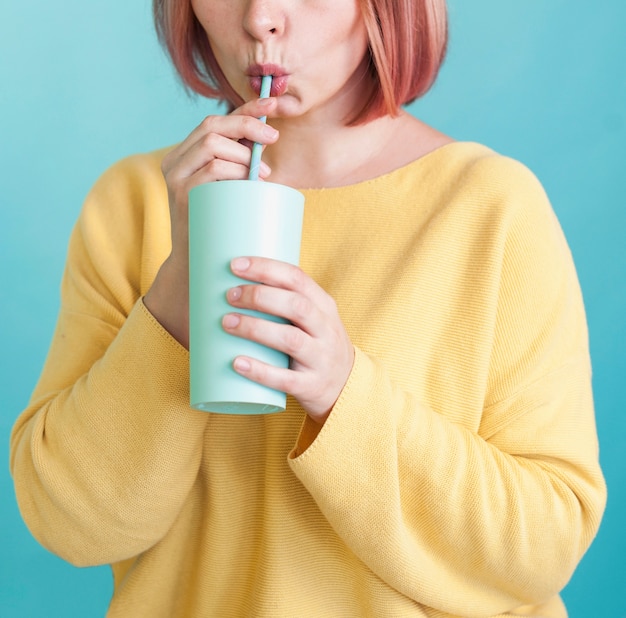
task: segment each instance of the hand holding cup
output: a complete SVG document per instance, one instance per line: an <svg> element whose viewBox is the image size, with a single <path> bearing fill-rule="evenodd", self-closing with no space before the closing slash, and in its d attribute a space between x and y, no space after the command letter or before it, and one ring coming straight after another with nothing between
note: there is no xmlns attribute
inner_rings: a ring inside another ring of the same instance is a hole
<svg viewBox="0 0 626 618"><path fill-rule="evenodd" d="M251 282L228 290L228 302L240 312L226 314L222 324L228 332L280 351L292 358L289 367L277 367L248 356L238 356L234 361L235 370L249 379L294 396L313 420L323 423L346 383L354 361L354 349L341 320L334 299L310 277L295 265L257 257L234 259L231 265L234 274ZM274 322L241 313L242 309L283 317L285 322Z"/></svg>
<svg viewBox="0 0 626 618"><path fill-rule="evenodd" d="M166 182L169 201L172 245L171 252L161 267L152 286L143 299L146 306L164 328L185 347L189 347L188 224L188 193L194 187L207 182L244 179L248 177L251 154L249 144L256 142L266 145L274 143L278 138L278 131L261 121L258 117L272 113L276 105L275 98L250 100L227 116L208 116L190 134L185 140L165 156L162 163L162 171ZM272 170L262 161L259 168L259 177L264 180Z"/></svg>

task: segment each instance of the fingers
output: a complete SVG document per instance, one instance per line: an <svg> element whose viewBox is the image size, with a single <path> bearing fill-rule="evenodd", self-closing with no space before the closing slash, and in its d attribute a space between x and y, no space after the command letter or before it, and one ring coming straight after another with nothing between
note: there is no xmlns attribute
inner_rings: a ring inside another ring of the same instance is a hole
<svg viewBox="0 0 626 618"><path fill-rule="evenodd" d="M227 298L232 307L250 309L264 313L281 317L294 324L313 337L321 336L328 330L329 318L336 319L337 310L334 300L312 279L298 267L281 261L258 257L233 259L231 266L233 273L239 277L261 285L244 285L233 288L228 292Z"/></svg>
<svg viewBox="0 0 626 618"><path fill-rule="evenodd" d="M329 311L334 308L334 302L330 296L297 266L268 258L256 257L238 257L231 262L231 268L234 274L241 278L249 281L296 292L309 299L324 310ZM293 321L296 316L282 316Z"/></svg>
<svg viewBox="0 0 626 618"><path fill-rule="evenodd" d="M276 367L247 356L238 356L233 361L233 368L244 377L274 389L291 394L311 417L318 422L323 422L337 400L347 380L354 361L354 349L347 336L328 338L313 338L306 334L296 326L274 323L270 321L246 315L229 314L222 319L225 330L231 334L252 340L285 353L291 357L290 368Z"/></svg>
<svg viewBox="0 0 626 618"><path fill-rule="evenodd" d="M327 378L317 375L315 364L323 354L316 353L318 341L296 326L244 314L231 313L223 317L222 324L225 330L232 335L250 340L285 353L291 358L290 368L286 369L272 366L253 358L238 356L233 360L233 368L239 373L249 379L274 389L291 394L296 397L307 411L315 413L327 412L331 405L324 399L328 393L332 393L334 389L326 387ZM312 391L322 396L317 398L311 396Z"/></svg>
<svg viewBox="0 0 626 618"><path fill-rule="evenodd" d="M212 135L226 139L222 140L209 139L209 146L219 146L224 147L227 141L236 146L239 140L245 140L250 143L255 142L266 144L272 143L278 138L278 132L272 127L262 122L259 118L271 112L276 106L276 98L269 98L250 101L226 116L209 116L204 119L175 150L175 158L181 158L191 151L198 148ZM245 152L245 144L242 149L234 148L231 152ZM208 148L209 152L213 155L213 148Z"/></svg>
<svg viewBox="0 0 626 618"><path fill-rule="evenodd" d="M250 310L270 316L282 318L289 323L276 321L269 317L261 318L242 313L230 313L224 316L222 324L226 331L236 336L251 340L284 353L296 360L300 365L311 367L317 354L316 349L318 342L325 339L328 324L319 308L303 295L292 291L265 285L245 285L235 287L228 291L227 300L235 309Z"/></svg>
<svg viewBox="0 0 626 618"><path fill-rule="evenodd" d="M252 283L236 286L227 292L227 301L236 309L242 309L241 313L228 313L222 320L223 327L230 334L259 343L282 352L291 357L291 366L287 369L269 366L253 358L237 357L233 364L235 370L249 379L293 395L313 418L321 422L327 415L337 399L350 373L354 357L354 349L342 323L334 300L298 267L266 258L252 257L235 259L231 264L232 272ZM257 311L267 316L248 315L247 310ZM277 322L271 315L287 319L289 323Z"/></svg>
<svg viewBox="0 0 626 618"><path fill-rule="evenodd" d="M225 330L232 334L258 343L284 353L293 358L298 358L303 364L310 365L307 361L308 351L314 344L313 339L298 327L288 324L276 322L270 320L243 314L230 313L224 316L222 323Z"/></svg>
<svg viewBox="0 0 626 618"><path fill-rule="evenodd" d="M189 189L198 184L219 180L230 180L247 178L251 154L248 144L256 142L266 145L274 143L278 138L278 130L262 122L259 117L272 112L276 105L276 100L272 98L251 100L226 116L209 116L180 144L165 156L162 165L162 169L170 195L177 202L185 202ZM262 163L259 173L260 178L266 178L271 171L267 165Z"/></svg>
<svg viewBox="0 0 626 618"><path fill-rule="evenodd" d="M304 393L307 392L306 376L304 374L287 369L278 368L247 357L237 357L233 363L233 368L240 374L253 381L263 384L268 387L283 392L293 394L298 393L297 397L307 410L316 409L314 406L308 405L308 401L312 397L305 398ZM321 410L326 407L323 403L319 408Z"/></svg>
<svg viewBox="0 0 626 618"><path fill-rule="evenodd" d="M247 167L250 161L250 150L247 144L257 142L265 145L274 143L278 137L278 131L272 127L251 116L232 115L227 117L208 117L192 135L190 142L184 145L184 150L180 153L185 162L185 166L181 171L189 176L202 168L213 160L220 160L232 162L242 167Z"/></svg>
<svg viewBox="0 0 626 618"><path fill-rule="evenodd" d="M277 323L247 315L229 314L222 319L225 330L231 334L252 340L288 354L291 359L289 368L275 367L252 357L238 356L233 361L233 367L236 372L249 379L276 390L291 394L313 418L320 421L327 415L338 397L346 381L353 362L353 349L351 345L344 359L337 355L337 350L325 344L323 339L314 339L295 326Z"/></svg>
<svg viewBox="0 0 626 618"><path fill-rule="evenodd" d="M324 317L319 307L303 294L267 285L243 285L230 289L227 294L227 300L234 308L249 309L266 314L280 317L296 325L309 334L314 335L319 332L325 325Z"/></svg>
<svg viewBox="0 0 626 618"><path fill-rule="evenodd" d="M245 104L225 116L213 115L205 118L199 126L195 128L179 146L181 153L186 152L191 146L208 133L217 133L232 140L248 139L252 142L259 142L264 143L277 133L276 130L262 122L259 118L268 114L275 109L277 102L275 98L267 98L265 99L256 99Z"/></svg>

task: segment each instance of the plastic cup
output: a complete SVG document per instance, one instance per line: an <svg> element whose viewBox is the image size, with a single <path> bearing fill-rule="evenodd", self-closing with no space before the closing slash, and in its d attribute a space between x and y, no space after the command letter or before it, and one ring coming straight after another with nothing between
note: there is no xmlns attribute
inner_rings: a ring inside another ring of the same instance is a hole
<svg viewBox="0 0 626 618"><path fill-rule="evenodd" d="M285 410L286 394L259 384L236 373L232 366L235 356L245 355L279 367L288 367L289 356L266 346L231 335L224 330L221 323L224 315L235 310L226 301L226 291L244 281L231 272L230 263L233 258L243 256L259 256L271 258L297 265L299 261L304 202L303 193L284 185L244 180L212 182L194 187L189 193L190 377L190 406L198 410L230 414L265 414ZM237 312L260 316L273 321L285 321L277 317L238 309Z"/></svg>

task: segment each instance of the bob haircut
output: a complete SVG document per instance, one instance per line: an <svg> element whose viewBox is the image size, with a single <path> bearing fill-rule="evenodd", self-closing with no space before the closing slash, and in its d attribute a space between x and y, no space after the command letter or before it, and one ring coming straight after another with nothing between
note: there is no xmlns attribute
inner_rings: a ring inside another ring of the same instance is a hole
<svg viewBox="0 0 626 618"><path fill-rule="evenodd" d="M446 53L448 34L446 0L358 0L363 16L369 39L369 72L372 82L371 95L348 123L352 125L361 124L387 114L397 115L401 106L423 96L434 83ZM158 38L167 51L185 87L205 97L226 100L233 108L244 103L226 80L213 54L206 34L193 12L190 0L153 0L153 13Z"/></svg>

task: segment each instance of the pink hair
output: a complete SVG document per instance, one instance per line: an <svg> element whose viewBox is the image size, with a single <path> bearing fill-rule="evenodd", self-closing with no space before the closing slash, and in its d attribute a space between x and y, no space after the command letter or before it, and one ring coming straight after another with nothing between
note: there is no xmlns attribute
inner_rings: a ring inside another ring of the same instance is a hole
<svg viewBox="0 0 626 618"><path fill-rule="evenodd" d="M424 95L434 83L445 56L447 44L447 13L445 0L359 0L369 38L370 70L372 81L372 94L349 124L359 124L387 114L396 115L400 107ZM159 39L166 48L185 87L207 97L227 100L233 107L243 102L228 83L214 57L205 33L192 9L190 0L153 0L153 9L156 28Z"/></svg>

